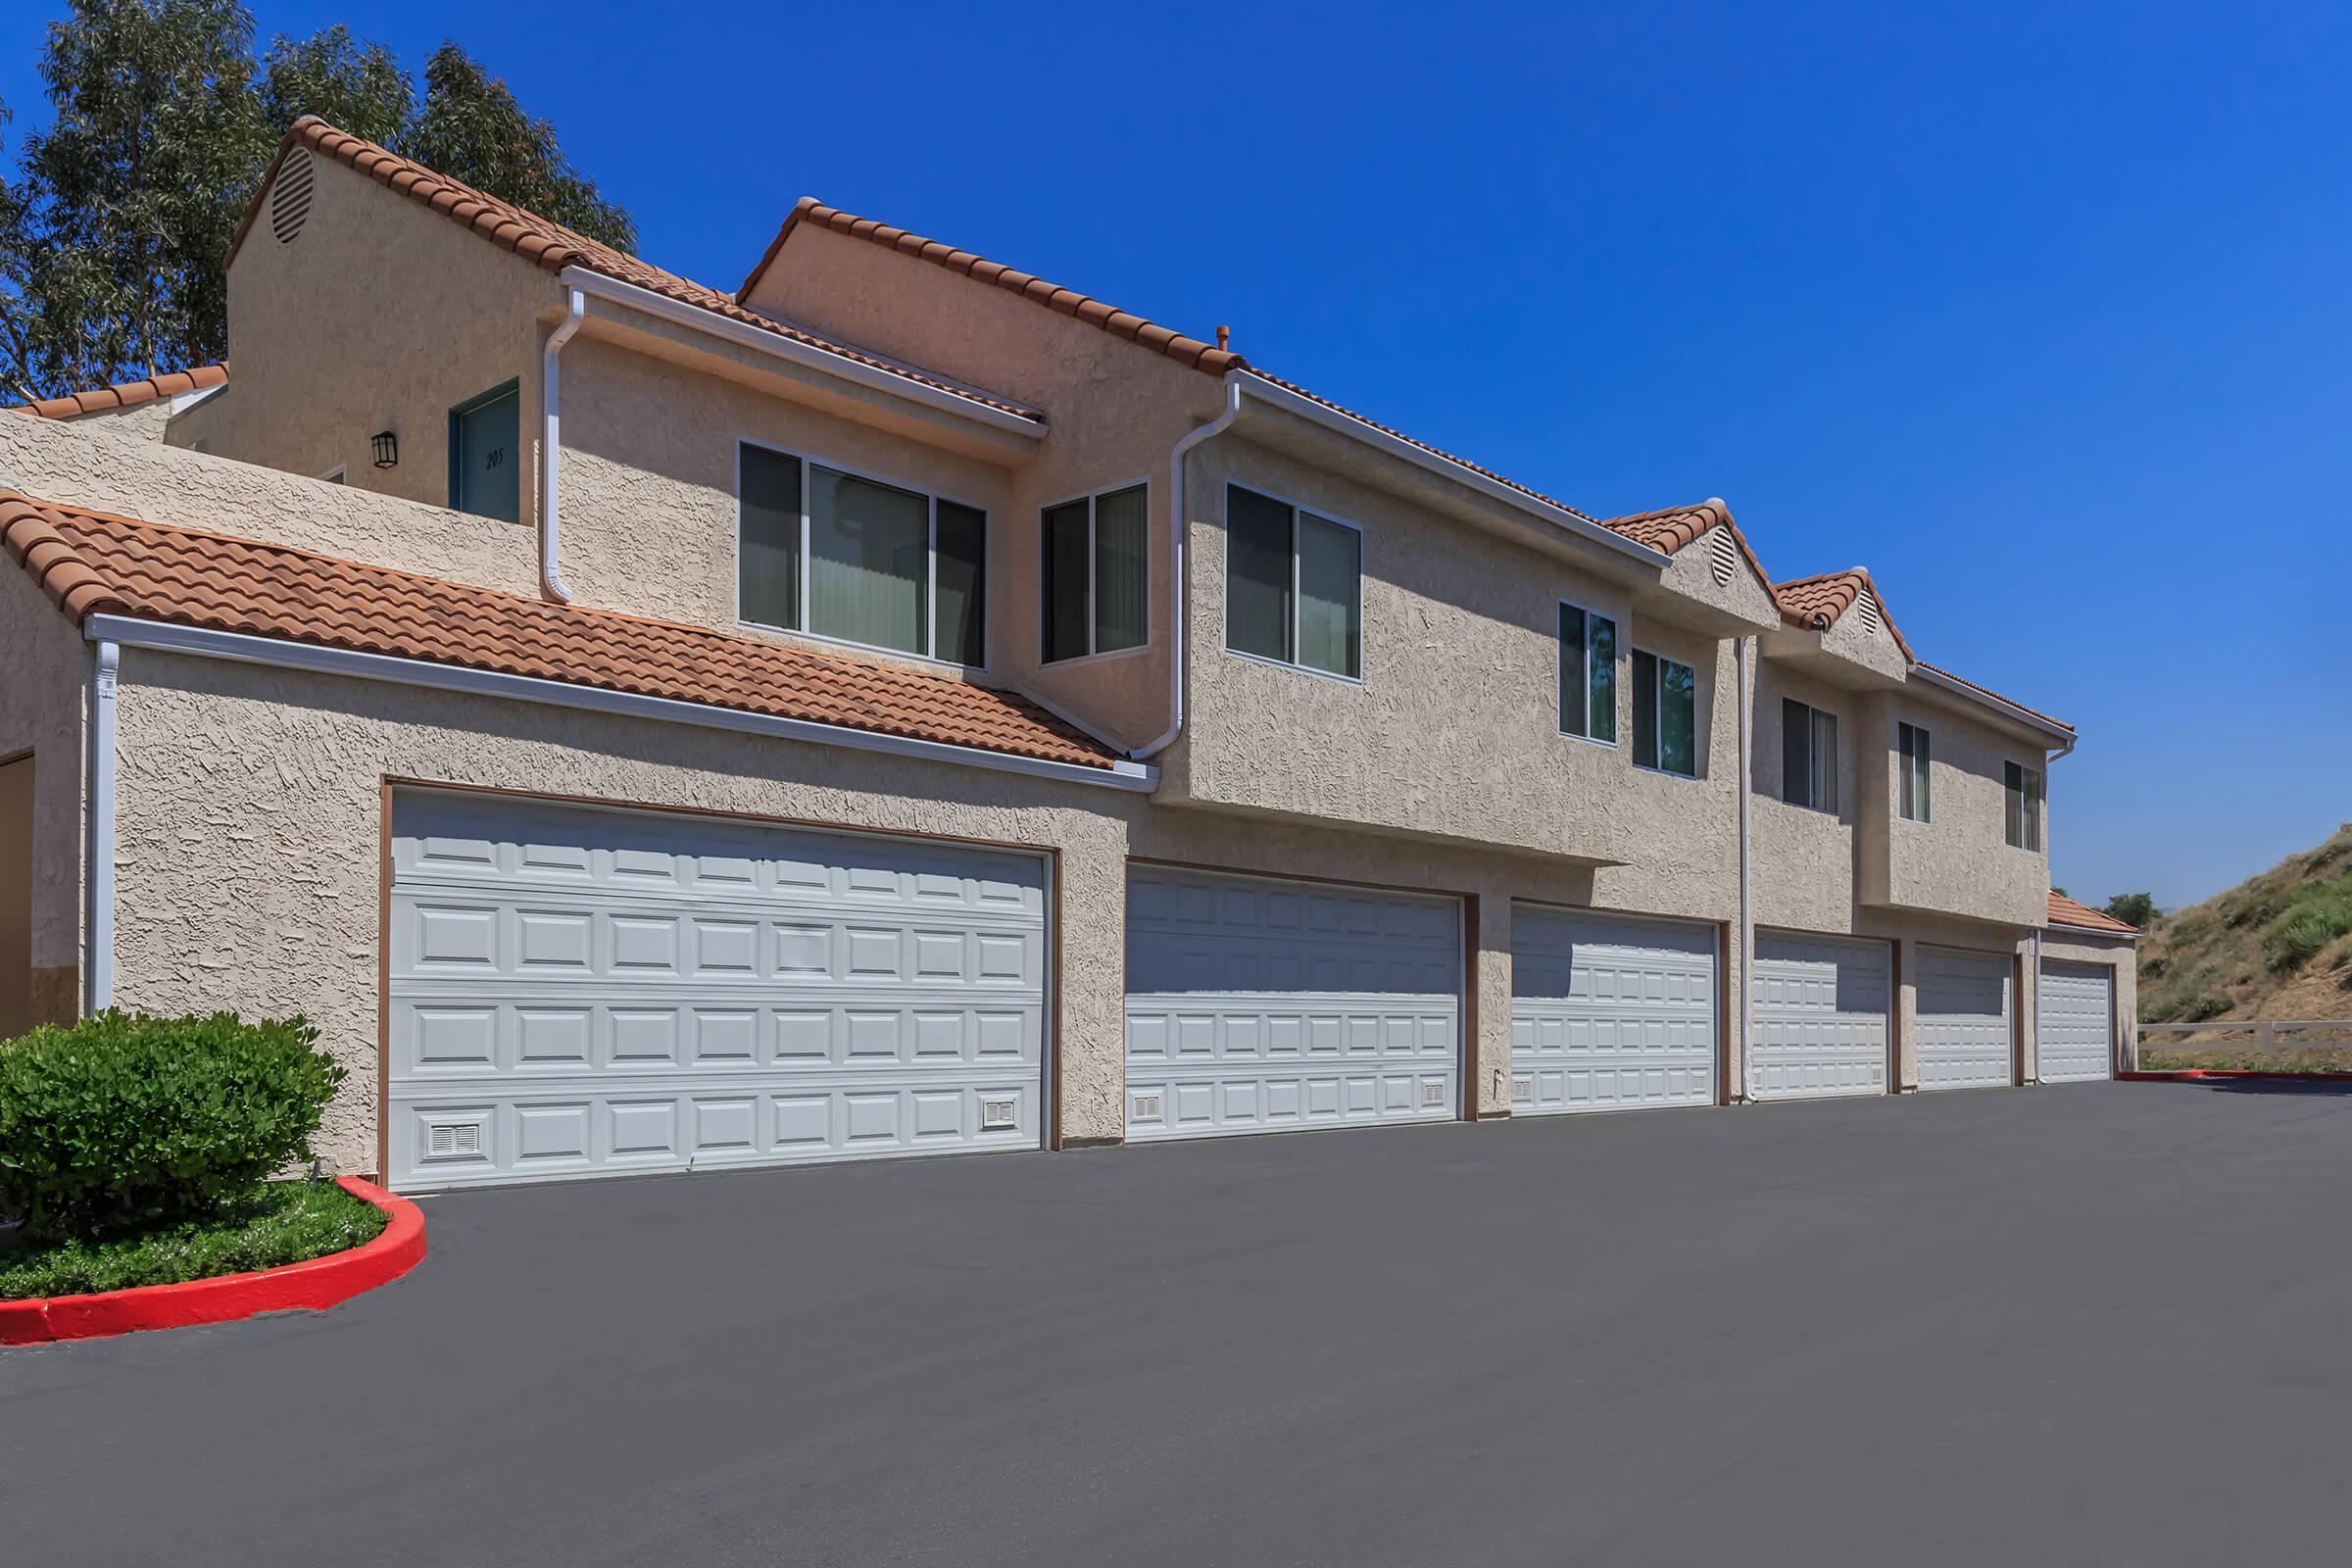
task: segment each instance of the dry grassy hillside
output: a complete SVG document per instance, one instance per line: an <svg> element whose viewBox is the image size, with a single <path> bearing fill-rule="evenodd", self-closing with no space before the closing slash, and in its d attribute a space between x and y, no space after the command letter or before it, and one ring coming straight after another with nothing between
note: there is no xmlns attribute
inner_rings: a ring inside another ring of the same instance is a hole
<svg viewBox="0 0 2352 1568"><path fill-rule="evenodd" d="M2139 944L2139 1009L2142 1022L2197 1021L2209 1018L2352 1019L2352 822L2325 842L2202 904L2162 918Z"/></svg>

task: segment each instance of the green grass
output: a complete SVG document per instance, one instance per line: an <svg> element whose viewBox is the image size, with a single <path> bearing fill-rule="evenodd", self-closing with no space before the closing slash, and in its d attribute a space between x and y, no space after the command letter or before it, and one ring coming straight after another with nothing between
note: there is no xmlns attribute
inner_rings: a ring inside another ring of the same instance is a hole
<svg viewBox="0 0 2352 1568"><path fill-rule="evenodd" d="M0 1300L82 1294L198 1280L301 1261L353 1248L375 1238L388 1219L382 1211L329 1183L305 1180L263 1184L208 1219L90 1242L27 1243L15 1233L0 1233Z"/></svg>

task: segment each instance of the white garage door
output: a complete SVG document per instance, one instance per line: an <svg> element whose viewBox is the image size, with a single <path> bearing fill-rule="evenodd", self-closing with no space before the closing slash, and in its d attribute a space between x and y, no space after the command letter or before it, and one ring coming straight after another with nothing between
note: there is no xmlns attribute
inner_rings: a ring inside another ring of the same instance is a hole
<svg viewBox="0 0 2352 1568"><path fill-rule="evenodd" d="M1129 875L1126 935L1127 1136L1131 1141L1296 1130L1322 1126L1452 1118L1457 1107L1462 941L1456 902L1357 889L1140 867Z"/></svg>
<svg viewBox="0 0 2352 1568"><path fill-rule="evenodd" d="M564 807L496 797L414 793L395 798L389 966L388 1150L394 1185L448 1185L1040 1146L1047 895L1042 858L925 841L818 833L699 816Z"/></svg>
<svg viewBox="0 0 2352 1568"><path fill-rule="evenodd" d="M1918 950L1919 1078L1922 1091L2008 1086L2012 1080L2011 984L2014 960L2010 955L1923 947Z"/></svg>
<svg viewBox="0 0 2352 1568"><path fill-rule="evenodd" d="M1717 939L1713 927L1515 905L1512 909L1513 988L1511 1078L1513 1115L1714 1103L1717 1090Z"/></svg>
<svg viewBox="0 0 2352 1568"><path fill-rule="evenodd" d="M1891 963L1886 943L1782 933L1757 936L1750 1092L1760 1099L1792 1099L1883 1094L1886 1092Z"/></svg>
<svg viewBox="0 0 2352 1568"><path fill-rule="evenodd" d="M2108 1079L2111 1075L2113 1049L2112 969L2101 965L2045 960L2041 966L2036 1008L2037 1078L2044 1083Z"/></svg>

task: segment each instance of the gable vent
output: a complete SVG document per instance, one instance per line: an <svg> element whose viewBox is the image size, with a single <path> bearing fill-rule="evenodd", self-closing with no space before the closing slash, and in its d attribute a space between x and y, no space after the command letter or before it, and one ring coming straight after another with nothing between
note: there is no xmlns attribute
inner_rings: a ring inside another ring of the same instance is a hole
<svg viewBox="0 0 2352 1568"><path fill-rule="evenodd" d="M1726 529L1718 528L1709 536L1708 557L1710 574L1718 586L1728 586L1737 572L1739 562L1737 546Z"/></svg>
<svg viewBox="0 0 2352 1568"><path fill-rule="evenodd" d="M300 234L310 213L314 191L315 172L311 154L305 149L293 149L287 156L272 186L270 215L272 232L281 244L290 243Z"/></svg>
<svg viewBox="0 0 2352 1568"><path fill-rule="evenodd" d="M1879 604L1874 593L1866 588L1858 597L1855 609L1860 623L1865 631L1875 634L1882 629L1883 619Z"/></svg>

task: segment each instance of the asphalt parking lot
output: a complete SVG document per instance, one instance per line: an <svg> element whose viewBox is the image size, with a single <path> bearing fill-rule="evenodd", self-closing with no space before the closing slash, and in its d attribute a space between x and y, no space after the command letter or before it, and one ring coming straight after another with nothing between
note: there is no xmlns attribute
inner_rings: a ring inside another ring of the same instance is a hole
<svg viewBox="0 0 2352 1568"><path fill-rule="evenodd" d="M2134 1083L1287 1136L1085 1152L663 1178L428 1199L431 1255L414 1275L327 1313L0 1352L0 1513L9 1558L28 1564L2147 1564L2341 1560L2352 1523L2341 1454L2352 1381L2342 1349L2352 1306L2352 1095Z"/></svg>

